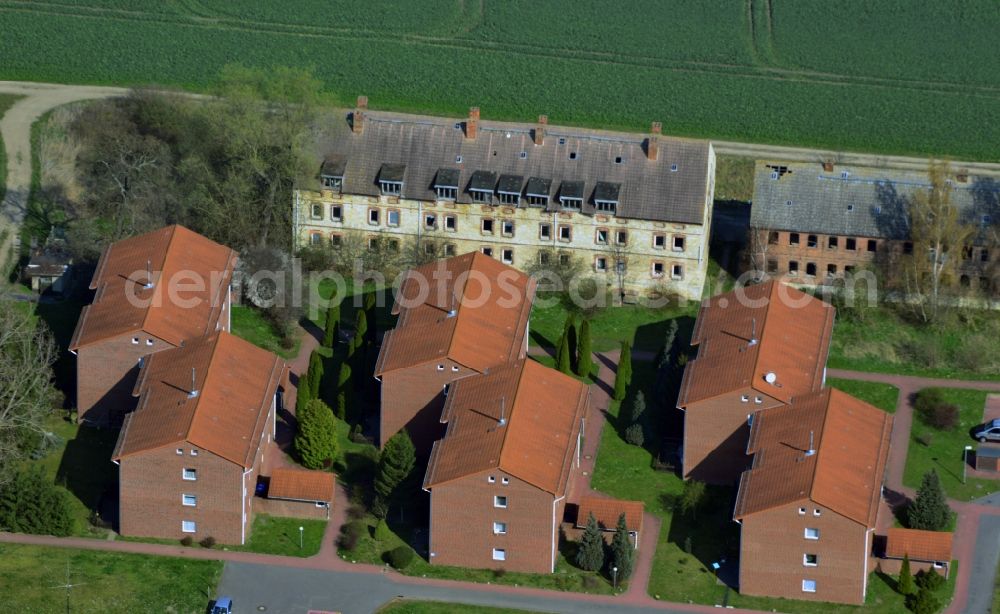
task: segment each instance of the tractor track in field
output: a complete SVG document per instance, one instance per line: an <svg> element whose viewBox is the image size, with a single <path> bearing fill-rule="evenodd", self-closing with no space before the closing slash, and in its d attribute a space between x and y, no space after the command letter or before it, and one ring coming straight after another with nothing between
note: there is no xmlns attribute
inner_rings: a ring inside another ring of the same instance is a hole
<svg viewBox="0 0 1000 614"><path fill-rule="evenodd" d="M696 74L713 74L742 78L839 86L856 86L970 96L1000 101L1000 87L949 82L846 75L834 73L742 64L688 60L671 60L659 57L489 41L400 33L389 35L379 31L265 21L243 20L225 16L211 17L68 5L51 2L7 0L0 3L0 11L107 20L131 23L155 23L173 26L345 41L376 42L401 45L412 44L463 51L514 54L530 58L565 60L621 66L630 66ZM770 37L770 24L765 26Z"/></svg>

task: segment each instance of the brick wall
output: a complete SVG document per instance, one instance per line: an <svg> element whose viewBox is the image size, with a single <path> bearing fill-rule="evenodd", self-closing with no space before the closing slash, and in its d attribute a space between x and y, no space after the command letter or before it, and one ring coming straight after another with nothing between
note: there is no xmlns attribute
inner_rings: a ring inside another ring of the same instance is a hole
<svg viewBox="0 0 1000 614"><path fill-rule="evenodd" d="M748 415L759 410L780 405L779 401L748 388L743 390L691 404L684 411L683 460L683 475L685 479L695 479L713 484L732 484L738 480L742 471L748 467L751 459L745 454L750 430L747 421ZM689 363L688 368L692 368L695 363Z"/></svg>
<svg viewBox="0 0 1000 614"><path fill-rule="evenodd" d="M140 331L135 331L79 348L77 355L77 408L79 421L104 425L120 419L123 414L134 409L137 399L131 395L139 372L139 361L143 356L175 347L170 344Z"/></svg>
<svg viewBox="0 0 1000 614"><path fill-rule="evenodd" d="M864 603L865 584L870 567L866 570L870 555L872 534L863 526L811 501L805 501L757 513L743 519L741 530L740 594L855 604ZM819 538L814 540L804 538L806 528L819 528ZM803 580L815 580L815 592L803 591ZM814 554L817 558L815 566L806 566L805 554ZM799 508L805 508L805 514L799 514ZM814 515L815 510L821 511L819 516Z"/></svg>
<svg viewBox="0 0 1000 614"><path fill-rule="evenodd" d="M563 515L565 498L555 505L555 521L553 521L553 495L499 471L487 471L433 487L430 499L430 560L431 564L537 573L552 573L553 548L558 544L558 527ZM494 522L506 522L506 535L494 534ZM507 496L507 508L494 507L494 496ZM504 549L505 561L493 560L493 549ZM503 485L503 478L509 479L509 484ZM496 482L488 481L491 475Z"/></svg>
<svg viewBox="0 0 1000 614"><path fill-rule="evenodd" d="M388 439L406 427L419 453L426 454L435 440L443 436L444 428L440 421L444 400L443 389L445 385L458 379L477 373L446 358L440 361L419 365L386 373L382 377L379 440L380 446L384 446ZM438 370L438 364L444 368Z"/></svg>

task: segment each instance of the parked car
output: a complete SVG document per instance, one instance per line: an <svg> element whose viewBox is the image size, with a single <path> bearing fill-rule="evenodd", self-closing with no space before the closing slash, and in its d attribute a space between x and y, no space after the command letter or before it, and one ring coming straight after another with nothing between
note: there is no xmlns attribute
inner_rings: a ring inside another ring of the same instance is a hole
<svg viewBox="0 0 1000 614"><path fill-rule="evenodd" d="M994 419L976 428L973 432L973 437L981 442L994 441L1000 441L1000 419Z"/></svg>
<svg viewBox="0 0 1000 614"><path fill-rule="evenodd" d="M232 599L228 597L220 596L215 601L210 614L232 614L233 610L233 604Z"/></svg>

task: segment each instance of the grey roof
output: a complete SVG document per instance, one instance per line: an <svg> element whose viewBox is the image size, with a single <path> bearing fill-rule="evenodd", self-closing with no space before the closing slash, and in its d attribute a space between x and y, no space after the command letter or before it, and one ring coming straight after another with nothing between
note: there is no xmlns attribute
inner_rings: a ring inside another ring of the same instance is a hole
<svg viewBox="0 0 1000 614"><path fill-rule="evenodd" d="M340 154L331 154L325 157L320 172L320 176L339 177L343 177L346 165L346 157Z"/></svg>
<svg viewBox="0 0 1000 614"><path fill-rule="evenodd" d="M525 188L525 193L530 196L549 196L550 194L552 180L547 178L534 177L530 177Z"/></svg>
<svg viewBox="0 0 1000 614"><path fill-rule="evenodd" d="M483 170L478 170L473 173L469 182L469 189L479 191L492 191L495 189L497 182L497 174L494 172Z"/></svg>
<svg viewBox="0 0 1000 614"><path fill-rule="evenodd" d="M584 214L594 212L588 204L598 180L620 184L619 217L698 224L704 219L708 174L709 142L660 137L658 160L647 160L644 135L547 126L543 144L536 146L531 138L534 125L480 121L477 139L466 139L461 123L453 119L375 112L367 112L362 133L354 134L346 121L337 121L320 145L320 153L342 155L346 160L343 191L348 194L378 196L378 176L383 164L405 164L402 197L433 201L435 177L440 169L453 167L460 170L458 203L472 202L467 190L474 171L549 180L549 192L565 180L583 181ZM678 164L678 172L670 172L671 164ZM622 157L622 164L614 163L617 157ZM541 182L529 183L533 189Z"/></svg>
<svg viewBox="0 0 1000 614"><path fill-rule="evenodd" d="M832 172L824 171L821 164L758 161L756 165L754 195L751 211L751 226L767 229L847 236L868 237L902 240L909 237L909 205L915 193L929 189L929 181L926 173L873 168L836 166ZM968 177L965 182L953 181L951 202L958 207L965 222L981 227L1000 223L1000 180L983 177Z"/></svg>
<svg viewBox="0 0 1000 614"><path fill-rule="evenodd" d="M620 184L604 182L598 182L595 188L594 195L594 201L619 201Z"/></svg>
<svg viewBox="0 0 1000 614"><path fill-rule="evenodd" d="M395 164L385 163L381 165L378 176L379 181L392 182L398 183L404 181L406 166L405 164Z"/></svg>
<svg viewBox="0 0 1000 614"><path fill-rule="evenodd" d="M434 187L445 187L458 189L459 185L460 170L452 168L439 168L434 185Z"/></svg>
<svg viewBox="0 0 1000 614"><path fill-rule="evenodd" d="M583 198L585 186L583 181L565 180L560 183L559 194L560 198L566 198L581 199Z"/></svg>
<svg viewBox="0 0 1000 614"><path fill-rule="evenodd" d="M523 176L517 175L501 175L499 181L497 188L498 192L513 194L521 194L522 186L524 185Z"/></svg>

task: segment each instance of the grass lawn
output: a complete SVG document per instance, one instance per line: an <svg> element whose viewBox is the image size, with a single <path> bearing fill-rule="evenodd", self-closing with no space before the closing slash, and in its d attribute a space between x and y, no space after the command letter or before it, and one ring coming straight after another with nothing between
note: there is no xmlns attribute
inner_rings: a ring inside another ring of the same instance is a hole
<svg viewBox="0 0 1000 614"><path fill-rule="evenodd" d="M755 159L746 157L729 155L718 155L716 159L716 180L714 197L718 200L732 200L750 202L753 197Z"/></svg>
<svg viewBox="0 0 1000 614"><path fill-rule="evenodd" d="M502 608L433 601L425 601L401 599L392 601L377 610L375 614L517 614L529 611L507 608Z"/></svg>
<svg viewBox="0 0 1000 614"><path fill-rule="evenodd" d="M287 348L282 347L280 336L271 324L258 310L246 305L232 305L231 323L232 333L260 347L287 359L294 358L298 352L300 340L296 340L292 348Z"/></svg>
<svg viewBox="0 0 1000 614"><path fill-rule="evenodd" d="M327 520L275 517L263 514L256 514L249 539L244 546L230 546L226 549L259 553L303 557L311 557L319 552L327 524ZM303 528L302 547L300 548L299 526Z"/></svg>
<svg viewBox="0 0 1000 614"><path fill-rule="evenodd" d="M876 382L871 382L837 378L827 378L826 383L829 387L836 388L871 404L889 413L895 412L900 389L892 385Z"/></svg>
<svg viewBox="0 0 1000 614"><path fill-rule="evenodd" d="M212 597L223 567L222 562L194 560L13 544L0 544L0 578L2 578L4 610L11 612L62 612L66 598L66 590L56 587L67 582L75 585L69 595L67 611L129 614L133 612L173 612L179 614L201 614Z"/></svg>
<svg viewBox="0 0 1000 614"><path fill-rule="evenodd" d="M935 469L938 474L942 487L949 497L965 501L981 497L1000 489L1000 481L986 479L968 478L966 483L962 484L964 446L969 445L974 447L978 444L972 439L969 432L972 427L981 424L987 391L944 389L946 399L960 408L960 422L953 431L939 431L922 423L919 417L915 415L911 431L908 455L903 478L904 485L917 489L925 472ZM930 435L929 446L918 440L924 435Z"/></svg>

